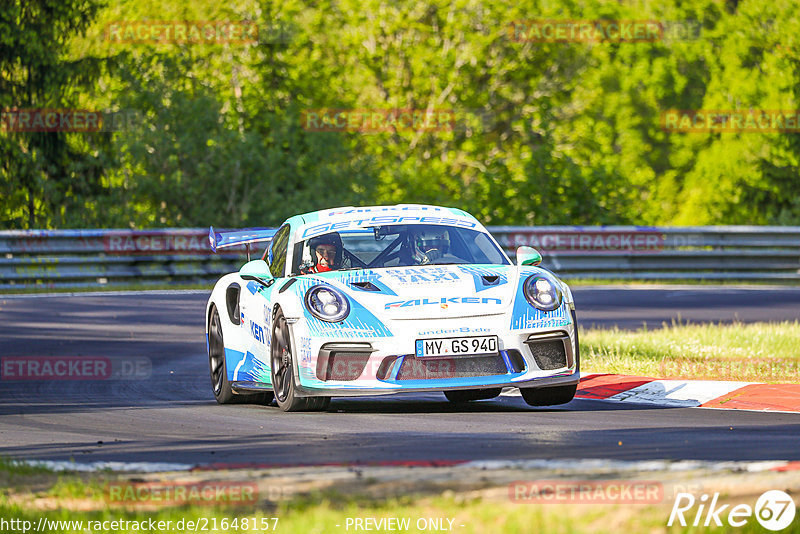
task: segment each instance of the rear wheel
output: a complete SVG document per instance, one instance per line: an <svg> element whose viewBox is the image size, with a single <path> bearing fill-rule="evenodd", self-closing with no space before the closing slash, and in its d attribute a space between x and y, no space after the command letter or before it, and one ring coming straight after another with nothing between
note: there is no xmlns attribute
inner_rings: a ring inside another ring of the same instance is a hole
<svg viewBox="0 0 800 534"><path fill-rule="evenodd" d="M501 391L501 388L489 388L491 389L457 390L445 391L444 394L448 401L455 403L464 403L472 401L492 399L500 395Z"/></svg>
<svg viewBox="0 0 800 534"><path fill-rule="evenodd" d="M212 307L208 330L208 346L210 373L212 388L216 401L220 404L249 403L270 404L274 395L270 392L260 392L252 394L240 394L234 393L228 379L223 334L220 316L215 306Z"/></svg>
<svg viewBox="0 0 800 534"><path fill-rule="evenodd" d="M235 395L232 391L227 378L227 374L223 336L221 323L219 314L216 307L212 307L208 330L208 347L210 374L212 384L212 388L216 401L220 404L234 403Z"/></svg>

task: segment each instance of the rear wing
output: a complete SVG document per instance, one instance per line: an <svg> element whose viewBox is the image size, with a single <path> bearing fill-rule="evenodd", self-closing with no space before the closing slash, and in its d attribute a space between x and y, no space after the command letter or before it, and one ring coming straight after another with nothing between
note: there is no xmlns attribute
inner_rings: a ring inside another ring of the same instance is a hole
<svg viewBox="0 0 800 534"><path fill-rule="evenodd" d="M230 230L216 231L212 225L209 229L209 242L211 250L215 253L220 249L238 246L245 245L247 250L248 260L250 259L250 244L260 242L270 242L277 229L267 228L251 228L239 230Z"/></svg>

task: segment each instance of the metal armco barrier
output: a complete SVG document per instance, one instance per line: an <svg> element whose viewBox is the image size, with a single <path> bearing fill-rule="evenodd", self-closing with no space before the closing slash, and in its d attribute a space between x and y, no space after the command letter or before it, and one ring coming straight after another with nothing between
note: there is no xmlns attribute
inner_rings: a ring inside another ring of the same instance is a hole
<svg viewBox="0 0 800 534"><path fill-rule="evenodd" d="M221 274L237 270L246 259L244 249L218 254L211 253L208 238L208 229L189 229L123 230L54 230L0 231L0 290L24 287L92 287L122 285L154 285L211 282Z"/></svg>
<svg viewBox="0 0 800 534"><path fill-rule="evenodd" d="M524 245L536 247L544 257L543 266L566 278L663 280L667 279L769 281L800 281L800 227L719 226L715 227L640 227L626 226L604 227L540 226L536 227L492 227L488 228L513 259L517 247ZM244 249L218 254L210 252L207 229L159 229L154 230L60 230L0 231L0 289L32 287L92 287L122 285L183 285L191 283L211 283L222 274L237 270L246 260ZM252 257L260 257L260 249Z"/></svg>
<svg viewBox="0 0 800 534"><path fill-rule="evenodd" d="M510 255L518 246L527 245L538 249L543 255L543 266L566 278L656 280L682 279L695 280L791 281L800 279L800 227L732 226L688 227L658 227L612 226L600 227L542 226L538 227L493 227L489 229Z"/></svg>

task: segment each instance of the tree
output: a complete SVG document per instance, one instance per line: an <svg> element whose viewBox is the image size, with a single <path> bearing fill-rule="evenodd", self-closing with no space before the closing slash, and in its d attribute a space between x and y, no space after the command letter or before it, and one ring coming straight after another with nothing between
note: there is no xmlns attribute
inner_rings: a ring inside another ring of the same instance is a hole
<svg viewBox="0 0 800 534"><path fill-rule="evenodd" d="M0 106L7 112L14 109L71 108L78 102L78 92L97 79L103 62L91 57L73 61L66 58L66 48L71 37L85 31L101 6L97 0L9 0L0 11ZM29 228L61 223L71 209L79 209L99 192L104 163L81 134L61 132L22 132L6 127L0 136L0 181L3 193L0 203L1 219L4 226Z"/></svg>

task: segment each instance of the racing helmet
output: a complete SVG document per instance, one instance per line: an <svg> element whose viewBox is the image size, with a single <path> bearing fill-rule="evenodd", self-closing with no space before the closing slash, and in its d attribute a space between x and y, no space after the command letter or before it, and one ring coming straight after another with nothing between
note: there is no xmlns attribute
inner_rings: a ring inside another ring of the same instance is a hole
<svg viewBox="0 0 800 534"><path fill-rule="evenodd" d="M423 264L430 263L440 258L449 252L450 242L449 233L447 229L443 228L434 228L426 227L414 232L413 237L413 254L415 261L419 264Z"/></svg>
<svg viewBox="0 0 800 534"><path fill-rule="evenodd" d="M312 265L314 268L317 264L317 259L316 248L321 245L330 245L336 247L335 255L330 265L331 269L337 269L341 267L341 265L343 254L343 246L341 238L338 232L330 232L332 233L325 234L311 238L308 242Z"/></svg>

